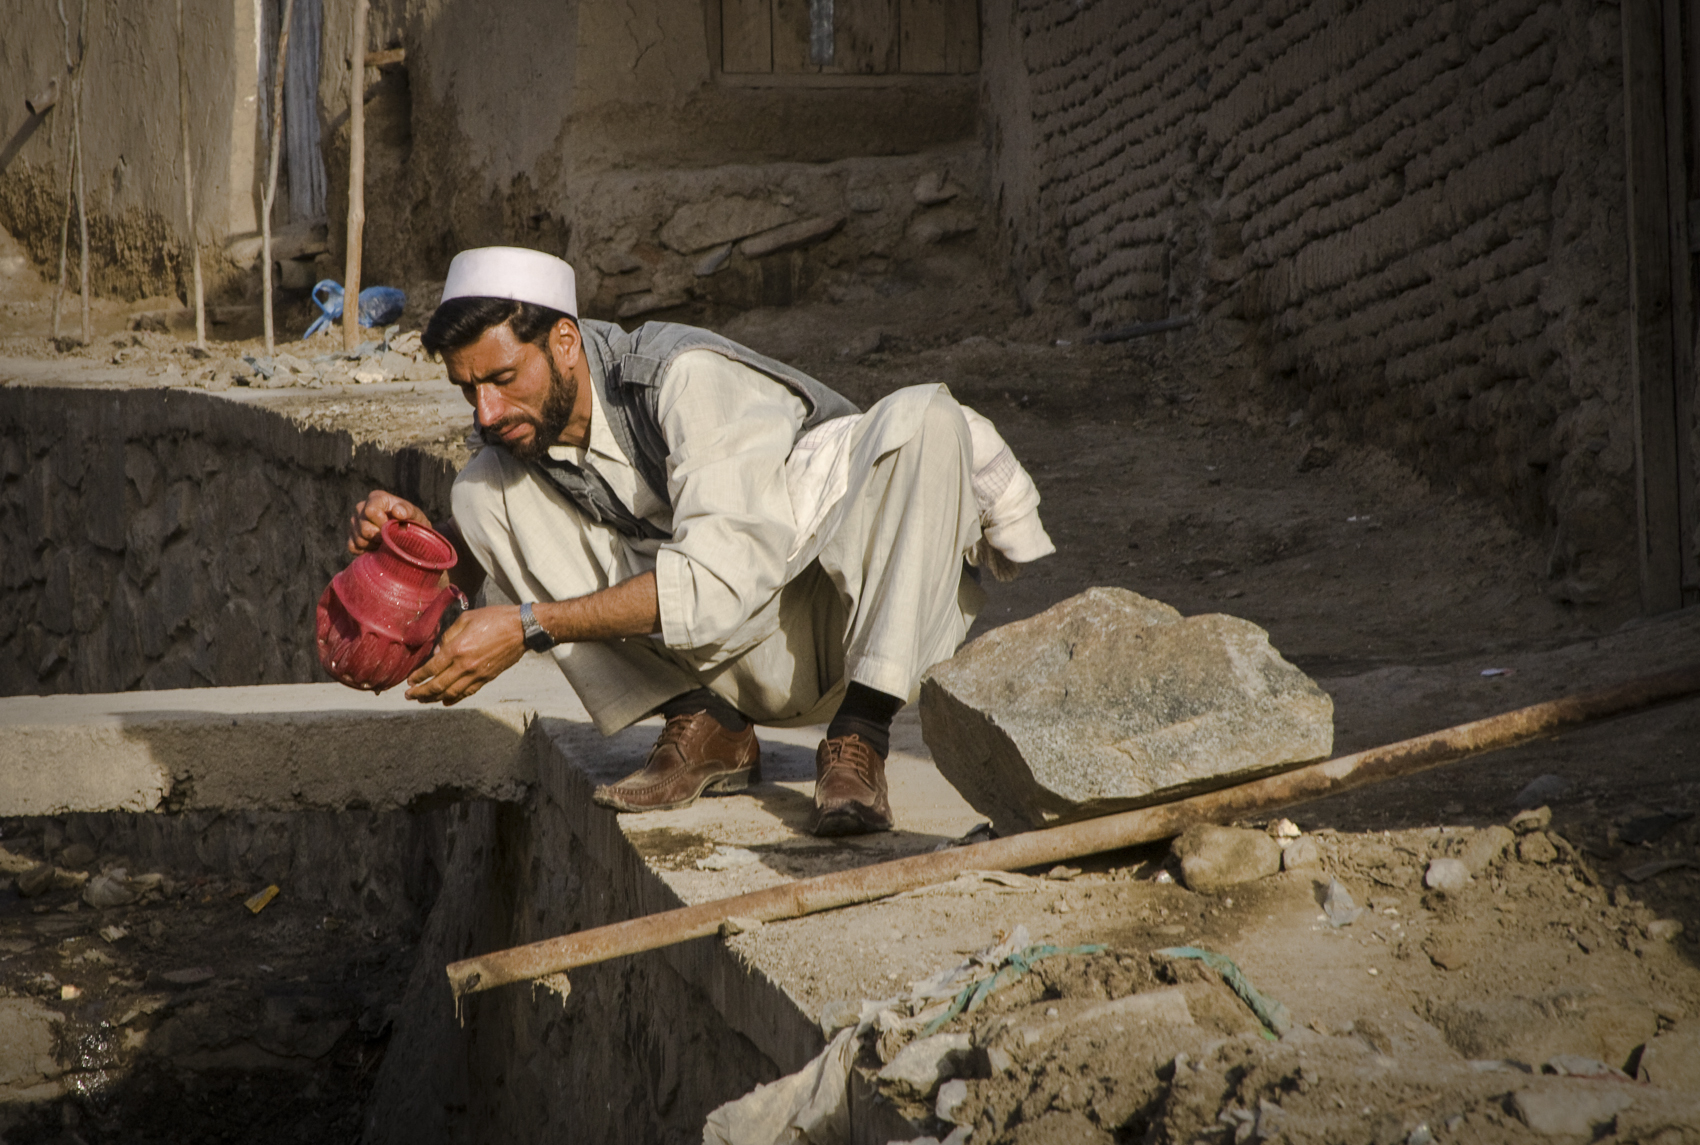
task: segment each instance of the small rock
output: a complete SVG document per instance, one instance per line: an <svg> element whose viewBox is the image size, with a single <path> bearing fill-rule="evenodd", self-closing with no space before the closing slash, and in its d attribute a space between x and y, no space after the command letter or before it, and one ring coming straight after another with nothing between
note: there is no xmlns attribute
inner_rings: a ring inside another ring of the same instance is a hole
<svg viewBox="0 0 1700 1145"><path fill-rule="evenodd" d="M355 382L361 384L371 384L380 383L386 380L387 376L383 368L374 360L367 360L355 368L352 377Z"/></svg>
<svg viewBox="0 0 1700 1145"><path fill-rule="evenodd" d="M1453 893L1463 890L1472 880L1471 872L1464 862L1455 858L1441 858L1430 861L1424 876L1424 885L1429 888Z"/></svg>
<svg viewBox="0 0 1700 1145"><path fill-rule="evenodd" d="M1475 833L1463 849L1460 858L1471 875L1479 875L1501 855L1514 839L1514 833L1506 827L1495 825Z"/></svg>
<svg viewBox="0 0 1700 1145"><path fill-rule="evenodd" d="M1552 814L1549 806L1542 805L1536 808L1521 811L1510 820L1510 828L1516 835L1524 835L1537 831L1544 830L1551 824Z"/></svg>
<svg viewBox="0 0 1700 1145"><path fill-rule="evenodd" d="M954 207L941 207L921 213L911 224L906 233L910 240L921 245L929 245L974 232L979 226L978 216L969 211Z"/></svg>
<svg viewBox="0 0 1700 1145"><path fill-rule="evenodd" d="M1519 859L1526 863L1540 865L1549 864L1558 858L1558 850L1543 831L1525 835L1518 843L1517 850Z"/></svg>
<svg viewBox="0 0 1700 1145"><path fill-rule="evenodd" d="M1542 1072L1564 1076L1599 1079L1630 1080L1627 1074L1595 1058L1576 1054L1560 1054L1543 1063Z"/></svg>
<svg viewBox="0 0 1700 1145"><path fill-rule="evenodd" d="M945 171L931 171L922 175L914 186L912 194L917 204L924 206L931 206L950 201L963 194L963 188L952 182Z"/></svg>
<svg viewBox="0 0 1700 1145"><path fill-rule="evenodd" d="M51 888L56 867L50 863L41 863L18 875L17 885L20 895L26 898L36 897Z"/></svg>
<svg viewBox="0 0 1700 1145"><path fill-rule="evenodd" d="M1700 1094L1700 1025L1687 1025L1654 1037L1645 1043L1638 1064L1638 1079L1674 1093Z"/></svg>
<svg viewBox="0 0 1700 1145"><path fill-rule="evenodd" d="M1319 845L1313 838L1301 837L1288 845L1282 852L1282 869L1289 871L1321 868L1322 863L1322 853Z"/></svg>
<svg viewBox="0 0 1700 1145"><path fill-rule="evenodd" d="M1646 936L1650 941L1659 942L1669 942L1673 941L1682 935L1685 927L1681 921L1674 919L1659 919L1647 923L1643 928Z"/></svg>
<svg viewBox="0 0 1700 1145"><path fill-rule="evenodd" d="M1312 442L1306 445L1296 463L1295 469L1301 473L1310 472L1328 467L1335 460L1332 452L1320 444Z"/></svg>
<svg viewBox="0 0 1700 1145"><path fill-rule="evenodd" d="M968 1094L967 1083L960 1079L953 1079L944 1083L940 1086L934 1111L937 1119L955 1124L962 1120L956 1116L958 1110L966 1100Z"/></svg>
<svg viewBox="0 0 1700 1145"><path fill-rule="evenodd" d="M693 268L695 277L708 277L724 268L731 256L733 244L729 242L712 248L701 256Z"/></svg>
<svg viewBox="0 0 1700 1145"><path fill-rule="evenodd" d="M82 898L89 906L102 909L125 905L135 902L139 896L138 892L130 886L126 871L122 868L115 869L93 877L83 889Z"/></svg>
<svg viewBox="0 0 1700 1145"><path fill-rule="evenodd" d="M65 848L61 852L58 860L61 865L68 867L83 867L93 862L96 857L96 853L93 848L84 843L76 843Z"/></svg>
<svg viewBox="0 0 1700 1145"><path fill-rule="evenodd" d="M1363 913L1363 909L1357 905L1348 890L1336 879L1331 879L1322 904L1323 911L1331 925L1336 929L1349 925Z"/></svg>
<svg viewBox="0 0 1700 1145"><path fill-rule="evenodd" d="M836 356L842 360L856 361L880 350L884 340L883 332L876 330L866 330L858 334L838 350Z"/></svg>
<svg viewBox="0 0 1700 1145"><path fill-rule="evenodd" d="M1469 963L1470 955L1462 945L1443 938L1430 938L1424 945L1424 951L1435 965L1448 971L1460 969Z"/></svg>
<svg viewBox="0 0 1700 1145"><path fill-rule="evenodd" d="M971 1038L968 1034L943 1033L912 1042L878 1073L881 1080L909 1093L920 1100L930 1097L943 1079L956 1076L971 1049Z"/></svg>
<svg viewBox="0 0 1700 1145"><path fill-rule="evenodd" d="M214 971L208 967L194 967L180 970L161 973L159 977L165 982L173 985L184 986L197 985L211 980L216 976Z"/></svg>
<svg viewBox="0 0 1700 1145"><path fill-rule="evenodd" d="M737 248L745 258L756 258L797 248L821 241L835 233L846 222L843 214L806 219L773 229L744 240Z"/></svg>
<svg viewBox="0 0 1700 1145"><path fill-rule="evenodd" d="M408 355L416 354L422 350L422 334L418 331L407 331L396 335L388 340L389 349L399 354ZM285 360L285 356L280 354L279 358L280 362Z"/></svg>
<svg viewBox="0 0 1700 1145"><path fill-rule="evenodd" d="M1513 797L1512 806L1519 808L1535 808L1561 795L1569 786L1569 781L1562 776L1551 774L1545 774L1531 781Z"/></svg>
<svg viewBox="0 0 1700 1145"><path fill-rule="evenodd" d="M1633 1103L1633 1096L1619 1088L1569 1083L1519 1091L1512 1096L1511 1104L1514 1112L1532 1131L1550 1136L1594 1137L1596 1128L1613 1120L1619 1112Z"/></svg>
<svg viewBox="0 0 1700 1145"><path fill-rule="evenodd" d="M1172 852L1180 861L1183 880L1188 888L1200 893L1210 893L1274 874L1281 869L1282 849L1268 835L1260 831L1200 825L1188 829L1172 843Z"/></svg>
<svg viewBox="0 0 1700 1145"><path fill-rule="evenodd" d="M1271 825L1269 833L1278 840L1291 840L1299 838L1302 834L1301 830L1292 820L1285 818L1280 818Z"/></svg>

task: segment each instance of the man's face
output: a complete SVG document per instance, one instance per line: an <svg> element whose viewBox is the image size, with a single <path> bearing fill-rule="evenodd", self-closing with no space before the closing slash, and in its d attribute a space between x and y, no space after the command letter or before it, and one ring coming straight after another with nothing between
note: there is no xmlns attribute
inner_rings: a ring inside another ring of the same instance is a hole
<svg viewBox="0 0 1700 1145"><path fill-rule="evenodd" d="M551 350L519 340L507 323L490 328L472 344L443 354L449 376L475 410L477 424L485 431L486 438L499 441L519 458L530 460L543 456L549 447L559 443L573 415L578 385L572 377L562 373ZM576 331L564 320L550 336L551 348L566 333L576 352Z"/></svg>

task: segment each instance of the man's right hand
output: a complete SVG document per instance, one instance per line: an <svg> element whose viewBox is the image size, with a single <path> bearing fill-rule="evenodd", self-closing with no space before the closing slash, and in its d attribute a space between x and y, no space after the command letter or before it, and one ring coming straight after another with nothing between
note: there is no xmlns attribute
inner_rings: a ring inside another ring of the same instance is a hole
<svg viewBox="0 0 1700 1145"><path fill-rule="evenodd" d="M407 520L430 528L431 520L421 509L407 501L381 490L374 490L362 501L358 503L350 520L347 547L350 554L358 555L376 548L383 525L392 520Z"/></svg>

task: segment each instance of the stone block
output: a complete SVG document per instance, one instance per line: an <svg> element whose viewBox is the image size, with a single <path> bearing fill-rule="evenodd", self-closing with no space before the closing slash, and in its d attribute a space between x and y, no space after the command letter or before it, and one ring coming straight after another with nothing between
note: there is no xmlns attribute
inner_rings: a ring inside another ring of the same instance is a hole
<svg viewBox="0 0 1700 1145"><path fill-rule="evenodd" d="M755 258L797 248L821 241L835 233L843 224L846 218L842 215L811 218L785 225L747 239L739 245L739 252L747 258Z"/></svg>
<svg viewBox="0 0 1700 1145"><path fill-rule="evenodd" d="M1269 645L1267 633L1246 621L1221 614L1183 618L1172 608L1120 588L1093 588L1036 616L990 632L929 672L921 691L923 733L941 772L1002 833L1176 799L1325 757L1332 747L1332 700Z"/></svg>
<svg viewBox="0 0 1700 1145"><path fill-rule="evenodd" d="M1184 884L1195 892L1209 894L1277 873L1282 867L1282 848L1264 832L1207 825L1191 827L1174 841L1171 851L1180 861Z"/></svg>
<svg viewBox="0 0 1700 1145"><path fill-rule="evenodd" d="M664 245L681 254L687 254L741 239L789 223L795 216L792 210L775 202L735 195L725 195L680 207L660 230L659 237Z"/></svg>
<svg viewBox="0 0 1700 1145"><path fill-rule="evenodd" d="M1676 1093L1700 1094L1700 1024L1686 1023L1647 1042L1642 1051L1638 1065L1640 1080Z"/></svg>
<svg viewBox="0 0 1700 1145"><path fill-rule="evenodd" d="M29 1101L47 1101L58 1097L64 1088L57 1082L63 1071L57 1060L56 1048L62 1016L37 1001L25 998L0 998L0 1105Z"/></svg>
<svg viewBox="0 0 1700 1145"><path fill-rule="evenodd" d="M1479 875L1504 852L1514 839L1513 832L1506 827L1495 825L1475 833L1465 846L1459 857L1471 875Z"/></svg>

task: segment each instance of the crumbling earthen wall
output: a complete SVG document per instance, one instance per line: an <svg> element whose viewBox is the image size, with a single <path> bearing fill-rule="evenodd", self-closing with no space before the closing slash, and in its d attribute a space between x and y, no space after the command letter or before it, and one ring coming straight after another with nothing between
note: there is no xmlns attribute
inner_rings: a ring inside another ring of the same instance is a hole
<svg viewBox="0 0 1700 1145"><path fill-rule="evenodd" d="M66 59L83 61L75 79L81 88L80 142L89 219L92 288L130 299L188 289L187 224L184 208L177 35L172 5L29 0L7 6L5 34L0 37L0 222L54 277L72 169L74 103L73 76ZM214 288L258 249L257 58L253 3L229 0L184 0L191 151L203 272ZM41 114L30 114L24 105L57 79L58 102ZM69 227L70 283L78 283L78 223L73 214ZM249 238L248 249L232 249L231 237Z"/></svg>
<svg viewBox="0 0 1700 1145"><path fill-rule="evenodd" d="M317 596L346 560L343 523L350 506L372 488L390 488L435 512L446 511L453 473L447 463L415 451L355 447L348 435L298 427L277 414L202 395L158 390L100 391L17 387L0 390L0 573L0 694L39 694L322 680L312 629Z"/></svg>
<svg viewBox="0 0 1700 1145"><path fill-rule="evenodd" d="M1492 498L1521 526L1549 536L1555 592L1578 602L1633 589L1633 448L1628 366L1621 55L1617 6L1587 0L1485 0L1429 5L1403 0L1218 0L1129 7L1106 0L995 0L987 6L988 92L998 130L993 173L1017 278L1030 300L1063 286L1095 327L1188 314L1280 414L1392 447L1440 484Z"/></svg>

